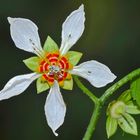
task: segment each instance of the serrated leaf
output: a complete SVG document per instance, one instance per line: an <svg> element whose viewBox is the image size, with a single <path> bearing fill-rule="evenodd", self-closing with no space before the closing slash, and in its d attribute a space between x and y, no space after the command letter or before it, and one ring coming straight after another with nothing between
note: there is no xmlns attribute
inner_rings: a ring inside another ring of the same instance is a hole
<svg viewBox="0 0 140 140"><path fill-rule="evenodd" d="M125 103L129 102L130 101L132 97L131 96L131 91L129 90L124 91L119 97L118 100L123 101Z"/></svg>
<svg viewBox="0 0 140 140"><path fill-rule="evenodd" d="M65 80L64 82L64 86L62 86L62 88L68 90L72 90L73 88L73 78L69 79L71 80Z"/></svg>
<svg viewBox="0 0 140 140"><path fill-rule="evenodd" d="M106 126L107 136L109 138L113 135L114 135L117 129L117 124L118 126L117 121L117 120L113 118L109 115L106 122Z"/></svg>
<svg viewBox="0 0 140 140"><path fill-rule="evenodd" d="M53 39L49 36L48 36L45 42L43 49L47 52L55 52L59 50L58 46Z"/></svg>
<svg viewBox="0 0 140 140"><path fill-rule="evenodd" d="M118 119L118 123L122 130L127 133L134 135L138 135L137 130L137 125L133 117L130 115L126 113L122 116L124 117L120 117L122 118Z"/></svg>
<svg viewBox="0 0 140 140"><path fill-rule="evenodd" d="M126 112L130 114L140 114L140 110L138 106L134 105L134 104L131 100L126 106Z"/></svg>
<svg viewBox="0 0 140 140"><path fill-rule="evenodd" d="M34 71L38 71L37 70L39 66L40 58L38 57L30 57L30 58L23 60L24 63L30 70Z"/></svg>
<svg viewBox="0 0 140 140"><path fill-rule="evenodd" d="M133 80L133 83L132 81L130 88L131 90L131 94L134 100L136 100L136 102L140 107L140 78L136 78L138 79Z"/></svg>
<svg viewBox="0 0 140 140"><path fill-rule="evenodd" d="M46 80L45 82L42 78L41 76L39 79L38 77L36 84L37 88L37 92L38 94L44 91L45 91L50 88Z"/></svg>
<svg viewBox="0 0 140 140"><path fill-rule="evenodd" d="M80 60L82 56L82 53L80 52L73 51L69 51L69 53L68 51L66 55L68 58L70 63L75 66Z"/></svg>

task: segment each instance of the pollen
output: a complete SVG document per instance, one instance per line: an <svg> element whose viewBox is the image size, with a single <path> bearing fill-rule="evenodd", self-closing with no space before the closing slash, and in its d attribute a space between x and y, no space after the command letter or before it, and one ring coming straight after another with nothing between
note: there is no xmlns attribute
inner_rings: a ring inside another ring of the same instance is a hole
<svg viewBox="0 0 140 140"><path fill-rule="evenodd" d="M44 59L42 60L41 61L39 67L39 72L42 73L43 73L43 79L47 81L51 87L52 84L53 86L54 81L57 80L60 86L63 86L64 80L72 78L71 77L70 73L69 75L69 70L71 70L73 66L72 65L68 60L69 59L65 56L59 56L61 55L57 52L55 53L48 53L46 54Z"/></svg>

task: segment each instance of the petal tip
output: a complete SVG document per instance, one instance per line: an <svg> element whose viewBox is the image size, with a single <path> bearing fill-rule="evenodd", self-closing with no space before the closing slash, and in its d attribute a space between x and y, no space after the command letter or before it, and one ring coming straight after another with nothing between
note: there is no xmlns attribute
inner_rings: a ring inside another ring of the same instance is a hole
<svg viewBox="0 0 140 140"><path fill-rule="evenodd" d="M78 11L82 13L83 15L84 16L85 16L84 5L85 4L81 4L78 10ZM84 17L84 21L85 21L85 17Z"/></svg>
<svg viewBox="0 0 140 140"><path fill-rule="evenodd" d="M79 10L85 11L84 10L84 4L81 4L79 8Z"/></svg>
<svg viewBox="0 0 140 140"><path fill-rule="evenodd" d="M103 87L110 83L114 82L114 80L118 77L112 73L111 74L110 80L103 86Z"/></svg>
<svg viewBox="0 0 140 140"><path fill-rule="evenodd" d="M54 130L53 132L56 137L58 136L58 132L57 134Z"/></svg>
<svg viewBox="0 0 140 140"><path fill-rule="evenodd" d="M118 77L116 75L112 73L111 83L112 82Z"/></svg>
<svg viewBox="0 0 140 140"><path fill-rule="evenodd" d="M14 20L15 19L11 17L7 17L8 22L11 24Z"/></svg>
<svg viewBox="0 0 140 140"><path fill-rule="evenodd" d="M111 73L110 76L110 80L107 81L106 84L105 84L101 86L98 87L103 87L110 83L114 82L114 81L117 77L115 74Z"/></svg>
<svg viewBox="0 0 140 140"><path fill-rule="evenodd" d="M117 76L113 74L114 78L114 81L117 77Z"/></svg>

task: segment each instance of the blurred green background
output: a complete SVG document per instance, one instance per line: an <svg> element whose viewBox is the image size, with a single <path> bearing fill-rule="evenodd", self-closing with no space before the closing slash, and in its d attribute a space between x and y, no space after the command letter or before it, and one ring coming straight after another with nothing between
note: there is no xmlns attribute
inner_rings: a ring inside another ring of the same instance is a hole
<svg viewBox="0 0 140 140"><path fill-rule="evenodd" d="M84 53L81 62L88 60L94 59L107 65L118 77L116 81L131 71L139 67L140 63L139 55L140 53L140 41L139 37L140 33L140 0L71 0L0 0L0 64L1 62L0 71L0 87L2 88L9 79L16 75L27 73L31 71L27 69L21 61L33 55L16 48L10 36L9 27L7 20L7 16L29 18L37 24L39 28L39 33L43 44L48 34L60 45L61 39L61 26L65 19L71 12L79 7L83 2L85 6L86 18L86 26L85 31L82 37L72 49L80 51ZM65 101L67 105L67 112L64 124L59 130L58 128L59 137L54 136L47 124L44 113L44 105L48 91L38 95L36 94L35 81L24 93L19 96L0 102L0 139L3 140L81 140L89 122L93 107L92 103L87 96L84 95L75 85L73 91L67 91L61 90ZM107 102L97 126L93 139L96 140L106 140L105 123L106 118L105 114L105 110L107 106ZM110 140L133 140L139 140L140 136L133 136L124 133L119 129L115 135ZM94 88L87 82L83 80L88 87L98 96L102 95L104 90L109 86L99 89ZM138 123L138 132L140 132L140 115L135 117ZM121 93L122 90L118 91L116 97Z"/></svg>

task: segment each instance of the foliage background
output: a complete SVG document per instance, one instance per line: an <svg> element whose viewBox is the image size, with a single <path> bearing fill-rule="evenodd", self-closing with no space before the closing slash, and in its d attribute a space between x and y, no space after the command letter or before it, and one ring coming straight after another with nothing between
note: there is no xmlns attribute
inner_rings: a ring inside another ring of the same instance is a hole
<svg viewBox="0 0 140 140"><path fill-rule="evenodd" d="M65 19L73 10L78 8L81 3L84 3L86 15L86 26L85 31L82 37L72 49L80 51L84 53L84 55L81 62L93 59L97 60L109 66L114 73L118 76L117 80L136 68L140 67L139 51L140 53L140 41L139 37L140 31L140 1L138 0L85 0L19 0L1 0L0 3L0 65L0 87L2 88L9 79L18 74L30 73L30 71L26 68L22 62L22 60L33 55L16 48L9 34L9 25L7 21L7 16L16 17L23 17L28 18L35 22L38 26L42 43L42 45L48 34L60 45L61 39L61 26ZM84 133L89 122L89 120L93 106L91 101L75 86L73 91L62 91L67 107L67 114L63 126L58 131L60 136L56 138L51 131L46 122L44 112L44 104L48 93L46 92L39 95L36 94L35 84L34 82L24 93L19 96L0 102L0 139L5 140L72 140L81 140ZM107 140L105 129L105 112L103 112L96 129L95 134L93 139L103 140ZM126 140L140 140L140 135L137 137L125 134L119 129L115 135L110 140ZM99 97L107 87L100 89L92 88L88 82L82 81ZM140 133L140 115L135 117L138 123L138 129ZM120 94L121 91L116 94L117 97ZM106 110L107 105L106 103L105 108Z"/></svg>

